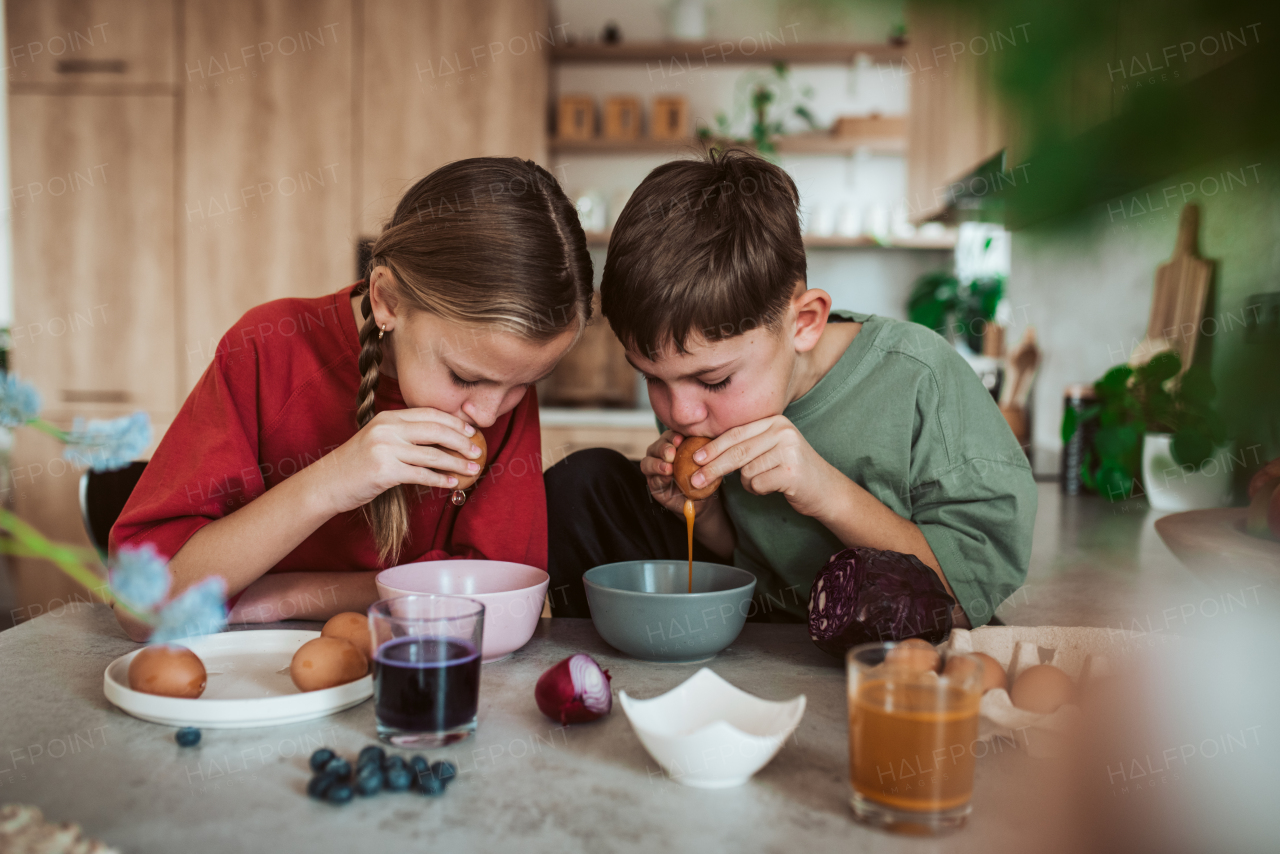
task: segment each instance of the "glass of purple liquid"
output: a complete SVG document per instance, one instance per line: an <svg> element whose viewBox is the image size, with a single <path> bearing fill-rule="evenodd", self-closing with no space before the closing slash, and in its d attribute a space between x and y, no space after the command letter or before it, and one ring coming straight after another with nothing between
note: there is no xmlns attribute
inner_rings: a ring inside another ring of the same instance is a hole
<svg viewBox="0 0 1280 854"><path fill-rule="evenodd" d="M374 649L373 668L375 711L379 739L400 747L438 747L465 739L476 730L484 614L484 605L474 600L456 596L422 594L397 597L375 602L368 611Z"/></svg>

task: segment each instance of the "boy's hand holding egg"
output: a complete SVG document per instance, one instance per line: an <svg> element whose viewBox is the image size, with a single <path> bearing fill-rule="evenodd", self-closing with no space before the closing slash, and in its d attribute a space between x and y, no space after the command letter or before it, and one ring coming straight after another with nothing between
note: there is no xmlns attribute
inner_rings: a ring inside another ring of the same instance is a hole
<svg viewBox="0 0 1280 854"><path fill-rule="evenodd" d="M693 476L699 472L701 467L694 459L694 454L712 441L710 438L697 436L686 437L677 449L673 465L673 478L680 491L688 498L695 500L702 500L711 496L720 487L721 479L717 478L709 482L704 480L702 486L696 488L692 482Z"/></svg>
<svg viewBox="0 0 1280 854"><path fill-rule="evenodd" d="M673 513L681 514L686 497L685 489L695 489L688 484L688 478L698 467L690 458L691 452L710 441L703 437L685 437L668 429L646 450L646 455L641 461L641 471L645 476L649 491L654 500ZM704 498L713 493L719 484L718 480L708 489L696 490L700 495L688 495L699 507ZM681 460L681 450L692 442L696 443ZM685 479L683 485L679 481L683 473Z"/></svg>
<svg viewBox="0 0 1280 854"><path fill-rule="evenodd" d="M738 470L744 490L753 495L783 494L794 509L803 515L820 518L831 496L839 493L834 487L833 476L845 477L817 453L800 432L786 417L778 415L732 428L693 453L693 462L702 468L691 476L690 485L697 490Z"/></svg>

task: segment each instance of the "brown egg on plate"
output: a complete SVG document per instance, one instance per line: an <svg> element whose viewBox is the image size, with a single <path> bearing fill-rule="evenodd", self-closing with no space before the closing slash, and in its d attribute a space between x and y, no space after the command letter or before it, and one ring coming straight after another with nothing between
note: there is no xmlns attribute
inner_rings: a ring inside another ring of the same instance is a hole
<svg viewBox="0 0 1280 854"><path fill-rule="evenodd" d="M982 689L984 693L993 689L998 688L1007 690L1008 686L1007 677L1003 668L996 659L987 654L979 652L971 652L966 655L982 662ZM965 657L948 658L942 674L954 678L963 679L972 665L971 661Z"/></svg>
<svg viewBox="0 0 1280 854"><path fill-rule="evenodd" d="M1052 713L1061 706L1075 701L1075 686L1071 678L1062 670L1051 665L1043 664L1030 667L1021 673L1014 681L1009 691L1011 700L1014 706L1029 711L1044 714Z"/></svg>
<svg viewBox="0 0 1280 854"><path fill-rule="evenodd" d="M693 461L693 454L699 449L710 443L712 439L705 437L691 436L685 438L677 449L673 465L673 477L681 492L688 498L696 500L704 499L712 495L719 487L721 480L718 479L700 488L692 487L690 479L702 467Z"/></svg>
<svg viewBox="0 0 1280 854"><path fill-rule="evenodd" d="M478 430L470 439L481 451L480 456L471 461L479 463L480 469L474 474L470 475L454 472L448 473L458 479L456 489L467 489L476 483L483 473L487 462L488 449L486 440L482 432ZM469 459L461 453L449 448L442 448L447 454L463 459Z"/></svg>
<svg viewBox="0 0 1280 854"><path fill-rule="evenodd" d="M128 672L129 687L136 691L163 696L193 699L200 697L207 685L206 667L195 653L184 647L169 645L153 645L142 650L131 660Z"/></svg>
<svg viewBox="0 0 1280 854"><path fill-rule="evenodd" d="M303 692L326 689L362 678L368 671L368 661L365 655L350 642L340 638L323 636L309 641L301 646L293 656L290 667L290 675L296 687Z"/></svg>
<svg viewBox="0 0 1280 854"><path fill-rule="evenodd" d="M368 619L365 615L354 612L345 612L336 615L329 619L321 630L322 637L334 637L349 641L368 658L372 658L372 645Z"/></svg>
<svg viewBox="0 0 1280 854"><path fill-rule="evenodd" d="M918 638L910 638L900 642L886 653L885 663L892 666L920 672L936 672L941 662L941 657L933 647L928 642Z"/></svg>

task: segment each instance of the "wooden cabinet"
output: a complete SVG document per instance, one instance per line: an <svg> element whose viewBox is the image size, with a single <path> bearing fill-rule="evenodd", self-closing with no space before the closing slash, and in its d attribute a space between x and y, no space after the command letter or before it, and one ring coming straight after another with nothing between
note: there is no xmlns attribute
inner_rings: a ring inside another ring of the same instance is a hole
<svg viewBox="0 0 1280 854"><path fill-rule="evenodd" d="M545 162L545 115L550 30L548 0L222 0L10 0L4 5L8 29L15 283L13 368L40 387L46 416L65 427L73 416L112 417L143 408L160 436L211 359L219 339L246 310L272 298L329 294L353 280L357 236L374 231L408 183L451 160L478 155L513 155ZM14 482L3 493L23 517L50 536L87 546L76 499L79 473L62 464L60 446L30 429L18 431L10 462ZM75 586L46 564L31 561L16 572L20 615L46 609Z"/></svg>
<svg viewBox="0 0 1280 854"><path fill-rule="evenodd" d="M975 37L990 41L991 30L984 30L976 11L956 4L909 4L908 25L911 40L899 72L907 75L910 91L910 105L907 124L908 151L907 168L910 219L920 223L943 211L948 184L968 174L1009 144L1007 122L990 76L990 45L982 57L967 49ZM950 46L960 44L964 51L952 56ZM1009 37L1021 37L1015 29Z"/></svg>
<svg viewBox="0 0 1280 854"><path fill-rule="evenodd" d="M355 250L352 207L358 171L353 156L353 58L356 52L352 0L232 0L216 3L187 0L182 61L188 72L179 87L183 100L183 187L177 213L179 243L184 246L183 281L178 314L181 336L178 353L184 397L212 360L218 341L246 310L263 302L288 296L321 296L351 282Z"/></svg>
<svg viewBox="0 0 1280 854"><path fill-rule="evenodd" d="M545 116L552 35L547 0L478 0L474 2L421 2L417 0L365 0L363 17L364 43L360 95L361 183L358 222L362 234L376 235L405 190L420 177L451 161L474 156L514 156L546 163Z"/></svg>
<svg viewBox="0 0 1280 854"><path fill-rule="evenodd" d="M39 388L46 412L94 415L126 406L147 411L155 417L170 417L177 404L174 315L174 102L172 96L85 94L70 95L10 94L10 133L12 157L15 322L11 332L13 369Z"/></svg>
<svg viewBox="0 0 1280 854"><path fill-rule="evenodd" d="M9 82L93 86L172 84L175 72L174 50L175 6L173 0L11 0L5 4L9 55L6 61Z"/></svg>
<svg viewBox="0 0 1280 854"><path fill-rule="evenodd" d="M176 138L177 102L173 87L176 18L171 0L56 0L7 2L10 152L14 288L11 366L40 390L45 418L66 429L75 415L108 418L144 409L158 432L173 418L179 399L175 317L178 244L175 238ZM16 430L3 495L20 516L53 539L88 547L78 505L79 471L63 460L61 444L32 428ZM87 601L88 594L46 562L20 558L13 560L14 617L18 622L73 601Z"/></svg>

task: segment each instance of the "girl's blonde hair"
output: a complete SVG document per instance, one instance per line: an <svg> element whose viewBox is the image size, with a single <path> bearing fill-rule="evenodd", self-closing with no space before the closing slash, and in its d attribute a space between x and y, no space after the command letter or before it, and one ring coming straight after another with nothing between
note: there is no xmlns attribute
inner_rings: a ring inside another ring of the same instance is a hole
<svg viewBox="0 0 1280 854"><path fill-rule="evenodd" d="M591 317L592 264L576 211L551 174L530 160L485 157L458 161L438 169L416 183L404 196L373 245L366 278L358 285L365 321L359 333L361 379L357 399L356 425L361 429L375 416L375 397L383 354L368 288L374 267L384 266L392 273L390 286L402 304L456 323L490 325L537 342L548 341L570 327L582 328ZM408 495L402 484L384 492L364 507L384 566L396 564L409 533Z"/></svg>

